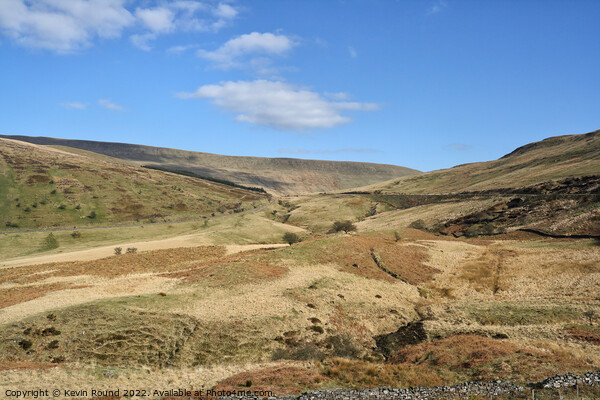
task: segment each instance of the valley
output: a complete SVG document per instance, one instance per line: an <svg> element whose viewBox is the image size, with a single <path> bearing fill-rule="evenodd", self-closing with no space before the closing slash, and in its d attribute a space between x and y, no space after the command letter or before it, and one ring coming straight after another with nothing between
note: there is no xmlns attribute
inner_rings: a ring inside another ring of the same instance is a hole
<svg viewBox="0 0 600 400"><path fill-rule="evenodd" d="M365 182L363 167L346 171L348 184L289 186L259 185L260 180L237 177L234 165L220 165L227 173L217 177L243 185L265 187L264 193L194 177L142 167L151 148L123 146L124 155L115 144L76 145L73 141L0 139L0 389L52 387L111 390L116 388L236 391L247 390L294 396L308 390L423 387L503 380L522 385L569 372L583 374L600 368L600 130L586 134L562 136L523 146L499 160L404 176L394 168L372 177L380 182ZM163 167L198 173L203 157L185 165L182 153L161 149L151 161ZM599 397L598 387L584 387L587 398ZM540 390L538 399L551 399L557 392ZM163 394L156 398L174 400L188 397ZM293 233L297 240L286 243L284 233ZM494 398L532 398L528 391L521 395Z"/></svg>

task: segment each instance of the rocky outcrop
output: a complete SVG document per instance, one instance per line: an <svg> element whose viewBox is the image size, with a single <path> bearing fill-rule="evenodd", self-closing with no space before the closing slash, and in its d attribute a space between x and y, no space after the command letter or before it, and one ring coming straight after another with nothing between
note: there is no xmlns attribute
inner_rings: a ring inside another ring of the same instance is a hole
<svg viewBox="0 0 600 400"><path fill-rule="evenodd" d="M380 352L386 359L403 347L420 343L428 339L428 336L423 326L423 321L415 321L401 327L395 332L387 334L376 336L374 338L376 342L376 351Z"/></svg>

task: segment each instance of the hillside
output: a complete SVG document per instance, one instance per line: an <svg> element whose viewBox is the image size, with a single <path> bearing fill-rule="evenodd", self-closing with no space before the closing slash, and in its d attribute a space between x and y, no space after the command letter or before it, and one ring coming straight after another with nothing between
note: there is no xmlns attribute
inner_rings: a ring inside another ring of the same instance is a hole
<svg viewBox="0 0 600 400"><path fill-rule="evenodd" d="M445 195L417 195L390 193L317 194L283 197L265 204L267 195L144 168L87 150L33 144L0 139L1 215L11 215L11 223L34 227L54 222L70 229L54 232L56 248L45 246L48 232L18 232L21 228L5 228L13 233L0 236L0 393L15 387L25 390L58 386L85 389L141 388L151 393L166 388L249 390L253 393L290 395L314 389L454 385L471 381L537 382L549 376L569 372L580 374L600 368L600 247L595 237L600 237L600 176L566 178L512 189ZM72 226L117 222L138 217L144 223L84 230L75 238ZM595 160L580 147L563 165L594 165ZM356 221L356 231L331 232L334 221ZM289 232L297 234L300 242L288 246L282 239ZM202 221L173 222L214 213L218 218ZM551 149L541 147L505 157L509 159ZM168 393L152 395L161 400L191 398ZM118 254L115 249L138 249ZM150 224L165 219L169 224Z"/></svg>
<svg viewBox="0 0 600 400"><path fill-rule="evenodd" d="M8 139L0 139L0 210L2 230L15 230L40 227L63 226L81 226L124 223L134 221L151 222L169 220L196 219L201 217L241 211L252 208L266 202L267 197L262 194L195 178L187 177L125 164L116 159L91 157L81 154L75 154L56 149Z"/></svg>
<svg viewBox="0 0 600 400"><path fill-rule="evenodd" d="M65 146L89 151L142 165L158 166L173 170L183 170L195 173L201 176L231 181L243 185L263 187L269 192L280 194L291 194L333 191L368 185L407 175L419 174L419 171L399 166L373 163L327 161L286 158L272 158L229 156L131 144L59 139L42 137L14 136L0 135L0 137L19 140L40 145Z"/></svg>
<svg viewBox="0 0 600 400"><path fill-rule="evenodd" d="M600 130L585 134L558 136L522 146L497 160L461 165L448 169L429 172L416 176L406 177L367 187L366 189L411 194L430 194L449 193L529 186L548 181L571 177L600 174Z"/></svg>

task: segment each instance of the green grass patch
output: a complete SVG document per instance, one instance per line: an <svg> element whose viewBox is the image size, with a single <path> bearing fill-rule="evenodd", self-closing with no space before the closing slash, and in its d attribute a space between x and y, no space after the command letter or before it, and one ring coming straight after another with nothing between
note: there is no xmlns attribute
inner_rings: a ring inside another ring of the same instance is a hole
<svg viewBox="0 0 600 400"><path fill-rule="evenodd" d="M522 241L515 243L511 243L507 245L511 247L524 248L545 248L568 249L579 249L597 246L596 241L592 239L555 239L551 240L531 241Z"/></svg>
<svg viewBox="0 0 600 400"><path fill-rule="evenodd" d="M177 365L179 352L196 329L199 322L190 317L175 314L143 310L124 305L120 302L104 301L72 307L33 317L5 327L0 331L2 359L13 361L93 362L105 366L120 366L145 365L162 367ZM24 338L32 344L27 350L17 344L19 338Z"/></svg>
<svg viewBox="0 0 600 400"><path fill-rule="evenodd" d="M462 309L469 318L473 319L483 325L502 325L506 326L527 325L537 325L563 323L581 320L583 317L583 311L577 308L566 305L530 305L519 303L507 302L509 303L486 303L464 306Z"/></svg>

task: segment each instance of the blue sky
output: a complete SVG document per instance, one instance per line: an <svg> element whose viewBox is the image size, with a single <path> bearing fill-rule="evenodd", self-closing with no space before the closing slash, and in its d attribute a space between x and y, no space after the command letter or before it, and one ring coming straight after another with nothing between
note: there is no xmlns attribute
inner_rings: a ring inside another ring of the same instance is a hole
<svg viewBox="0 0 600 400"><path fill-rule="evenodd" d="M600 129L600 1L580 1L338 0L169 1L153 0L0 0L0 133L135 143L223 154L380 162L406 166L426 171L468 162L493 160L524 144L554 135L582 133Z"/></svg>

